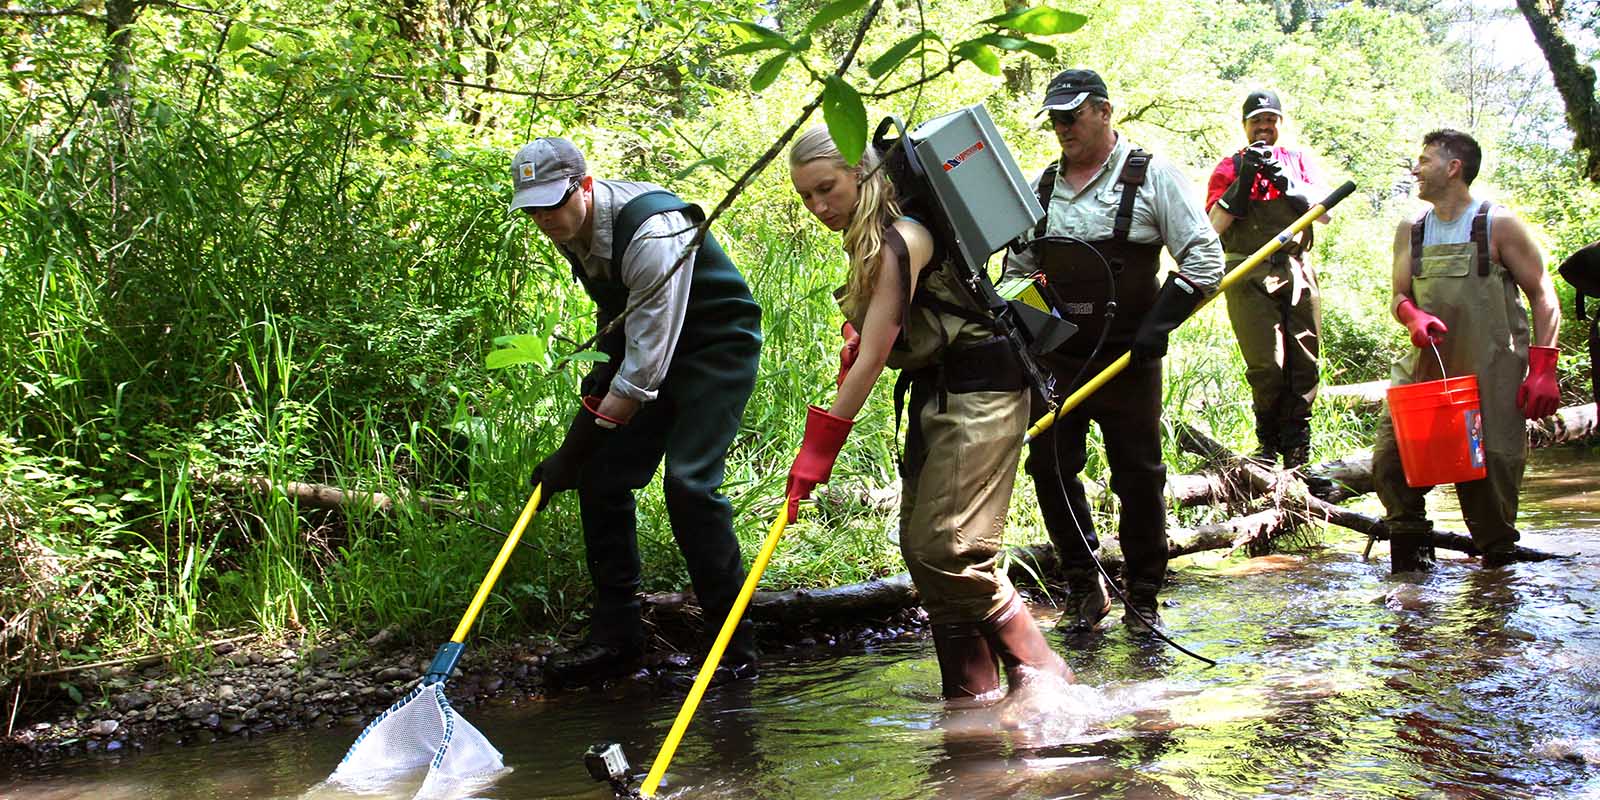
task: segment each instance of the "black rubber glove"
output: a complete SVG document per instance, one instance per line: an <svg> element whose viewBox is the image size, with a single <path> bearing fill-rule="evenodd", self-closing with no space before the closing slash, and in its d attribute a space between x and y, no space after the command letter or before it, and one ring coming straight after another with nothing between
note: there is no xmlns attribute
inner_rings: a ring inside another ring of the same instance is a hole
<svg viewBox="0 0 1600 800"><path fill-rule="evenodd" d="M1263 144L1258 142L1240 151L1236 158L1237 172L1236 179L1218 200L1217 205L1235 218L1243 218L1247 214L1251 194L1264 159L1270 159L1270 150Z"/></svg>
<svg viewBox="0 0 1600 800"><path fill-rule="evenodd" d="M1269 156L1259 169L1260 174L1285 197L1296 214L1305 214L1314 203L1305 185L1300 183L1289 176L1278 161Z"/></svg>
<svg viewBox="0 0 1600 800"><path fill-rule="evenodd" d="M1141 321L1130 350L1130 362L1136 365L1160 359L1167 353L1169 333L1187 319L1203 300L1203 293L1194 283L1179 273L1172 273L1161 288L1151 310Z"/></svg>
<svg viewBox="0 0 1600 800"><path fill-rule="evenodd" d="M619 326L599 338L595 345L596 350L607 355L609 360L602 362L594 362L593 366L580 382L580 392L583 397L605 396L609 391L611 383L625 353L626 345L626 335L623 326ZM599 329L604 330L610 319L599 319Z"/></svg>
<svg viewBox="0 0 1600 800"><path fill-rule="evenodd" d="M538 510L542 510L553 495L576 487L582 471L596 451L615 434L620 422L598 415L600 396L584 398L560 447L537 465L532 473L531 484L543 487Z"/></svg>

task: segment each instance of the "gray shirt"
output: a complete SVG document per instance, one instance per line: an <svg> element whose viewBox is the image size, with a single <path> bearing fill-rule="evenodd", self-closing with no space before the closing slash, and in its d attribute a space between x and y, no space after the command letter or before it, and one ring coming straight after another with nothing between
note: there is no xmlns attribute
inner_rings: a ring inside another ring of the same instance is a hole
<svg viewBox="0 0 1600 800"><path fill-rule="evenodd" d="M627 202L643 193L663 189L659 186L645 182L594 180L594 224L592 241L587 244L576 240L566 246L591 278L621 282L629 289L628 305L638 302L652 286L671 270L695 236L695 225L681 211L666 212L649 217L639 227L632 240L621 245L621 260L613 258L619 246L613 240L615 219ZM655 400L668 371L686 315L694 265L688 262L666 284L625 319L626 350L609 389L617 395L643 402Z"/></svg>
<svg viewBox="0 0 1600 800"><path fill-rule="evenodd" d="M1222 278L1224 266L1221 243L1186 178L1171 163L1159 155L1152 155L1144 185L1138 188L1128 240L1137 243L1161 242L1177 263L1180 272L1208 294L1214 293ZM1111 238L1123 186L1118 180L1127 157L1136 147L1118 133L1116 143L1102 166L1080 190L1066 183L1064 170L1058 174L1047 212L1045 235L1070 236L1090 242ZM1038 271L1036 250L1031 248L1008 254L1003 272L1007 277L1028 276Z"/></svg>

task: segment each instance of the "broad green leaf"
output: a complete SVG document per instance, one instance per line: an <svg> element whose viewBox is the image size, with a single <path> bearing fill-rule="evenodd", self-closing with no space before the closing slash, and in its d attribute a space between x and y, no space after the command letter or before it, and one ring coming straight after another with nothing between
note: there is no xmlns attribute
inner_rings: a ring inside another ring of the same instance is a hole
<svg viewBox="0 0 1600 800"><path fill-rule="evenodd" d="M825 85L823 95L823 107L824 117L831 137L845 159L851 165L858 163L865 149L867 133L867 121L865 108L858 92L836 75L830 75Z"/></svg>
<svg viewBox="0 0 1600 800"><path fill-rule="evenodd" d="M751 90L759 93L773 83L780 74L791 54L790 52L785 51L769 59L758 68L751 81Z"/></svg>
<svg viewBox="0 0 1600 800"><path fill-rule="evenodd" d="M870 77L877 79L890 73L922 42L932 39L937 39L937 36L927 31L923 31L906 38L897 43L872 62L867 69Z"/></svg>
<svg viewBox="0 0 1600 800"><path fill-rule="evenodd" d="M252 26L245 24L236 24L229 30L225 45L228 52L236 52L249 46L259 36Z"/></svg>
<svg viewBox="0 0 1600 800"><path fill-rule="evenodd" d="M788 49L788 42L779 40L764 39L764 40L747 41L724 52L724 56L740 55L774 49Z"/></svg>
<svg viewBox="0 0 1600 800"><path fill-rule="evenodd" d="M730 23L748 39L754 41L780 41L785 48L790 46L788 40L777 31L756 23L740 20L736 20Z"/></svg>
<svg viewBox="0 0 1600 800"><path fill-rule="evenodd" d="M993 33L973 40L1009 51L1026 51L1045 60L1054 60L1057 53L1056 48L1049 45L1023 38L1015 37L997 33Z"/></svg>
<svg viewBox="0 0 1600 800"><path fill-rule="evenodd" d="M570 362L610 362L610 356L604 352L598 351L581 351L561 358L556 362L555 366L558 367Z"/></svg>
<svg viewBox="0 0 1600 800"><path fill-rule="evenodd" d="M726 166L726 159L720 155L715 157L703 158L674 173L672 180L677 181L686 177L702 166L710 166L723 170Z"/></svg>
<svg viewBox="0 0 1600 800"><path fill-rule="evenodd" d="M804 33L811 34L840 19L854 14L866 5L866 0L836 0L826 5L815 14L804 29Z"/></svg>
<svg viewBox="0 0 1600 800"><path fill-rule="evenodd" d="M1086 23L1088 17L1076 13L1063 11L1045 6L1037 6L988 18L979 23L1037 35L1050 35L1070 33L1079 29Z"/></svg>
<svg viewBox="0 0 1600 800"><path fill-rule="evenodd" d="M999 58L989 46L977 40L969 40L956 45L953 51L956 56L969 60L980 69L989 74L998 76L1002 73Z"/></svg>

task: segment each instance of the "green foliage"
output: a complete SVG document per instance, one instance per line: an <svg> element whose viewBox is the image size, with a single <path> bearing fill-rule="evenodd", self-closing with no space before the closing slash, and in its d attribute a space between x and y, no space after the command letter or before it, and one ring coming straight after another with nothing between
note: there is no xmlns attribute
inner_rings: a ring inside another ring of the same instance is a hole
<svg viewBox="0 0 1600 800"><path fill-rule="evenodd" d="M424 638L448 631L499 543L499 535L455 517L424 512L420 496L444 496L466 517L506 530L526 497L528 470L560 440L585 363L604 356L574 349L593 333L593 308L548 242L525 218L507 214L506 156L533 135L568 135L584 149L596 175L661 182L709 206L820 91L824 119L845 154L858 159L872 118L894 112L913 124L958 106L984 101L1029 172L1056 156L1036 114L1041 79L1067 63L1094 66L1110 82L1119 130L1177 162L1197 181L1239 144L1238 101L1250 86L1275 85L1291 101L1292 134L1361 190L1320 233L1329 381L1380 379L1400 337L1383 311L1393 222L1411 209L1395 188L1422 132L1484 105L1453 73L1442 20L1366 4L1318 3L1309 23L1283 35L1265 3L1088 0L1067 10L951 0L882 5L850 70L832 78L868 4L862 0L584 0L555 4L334 6L309 0L273 0L230 10L138 3L126 90L112 80L103 28L75 18L0 20L0 290L0 617L26 625L0 646L6 676L41 662L189 642L219 628L403 627ZM727 485L748 554L775 512L807 403L826 401L836 366L838 313L830 294L845 276L837 241L806 218L780 166L761 173L715 229L765 309L762 372L731 455ZM480 623L487 634L567 627L588 603L575 500L558 497L534 523ZM1534 141L1500 146L1502 123L1485 122L1497 188L1544 231L1551 260L1599 234L1593 192L1578 190L1553 106L1540 106ZM898 550L885 534L894 512L841 501L807 511L772 564L768 586L826 585L900 570ZM1176 334L1167 391L1171 414L1204 419L1229 445L1248 448L1250 420L1237 352L1220 309ZM896 481L893 406L883 390L864 409L834 475L841 490L879 489ZM638 498L648 590L679 589L686 580L657 488ZM295 501L289 482L322 483L401 498L390 513L352 505L333 515ZM1314 424L1319 454L1357 445L1370 419L1323 405ZM1025 479L1014 510L1014 541L1044 539ZM1086 480L1104 485L1104 453L1093 444Z"/></svg>

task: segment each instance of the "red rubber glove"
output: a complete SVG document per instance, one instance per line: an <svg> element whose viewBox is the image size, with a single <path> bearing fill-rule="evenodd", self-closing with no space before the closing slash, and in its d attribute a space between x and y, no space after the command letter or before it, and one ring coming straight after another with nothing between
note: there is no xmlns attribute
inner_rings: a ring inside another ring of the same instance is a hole
<svg viewBox="0 0 1600 800"><path fill-rule="evenodd" d="M1517 398L1518 407L1527 419L1541 419L1554 413L1559 408L1559 391L1556 372L1558 349L1554 347L1530 346L1528 356L1528 375L1519 388Z"/></svg>
<svg viewBox="0 0 1600 800"><path fill-rule="evenodd" d="M1396 309L1396 316L1408 329L1413 345L1420 349L1443 343L1443 336L1449 330L1439 318L1417 306L1411 298L1402 298Z"/></svg>
<svg viewBox="0 0 1600 800"><path fill-rule="evenodd" d="M853 421L832 415L816 406L809 406L802 446L789 472L787 490L789 523L797 518L799 501L809 498L816 485L828 480L837 457L853 425Z"/></svg>
<svg viewBox="0 0 1600 800"><path fill-rule="evenodd" d="M842 385L848 372L855 362L859 354L860 335L850 322L846 321L842 326L841 333L844 339L844 344L840 352L840 367L836 382L836 388Z"/></svg>

